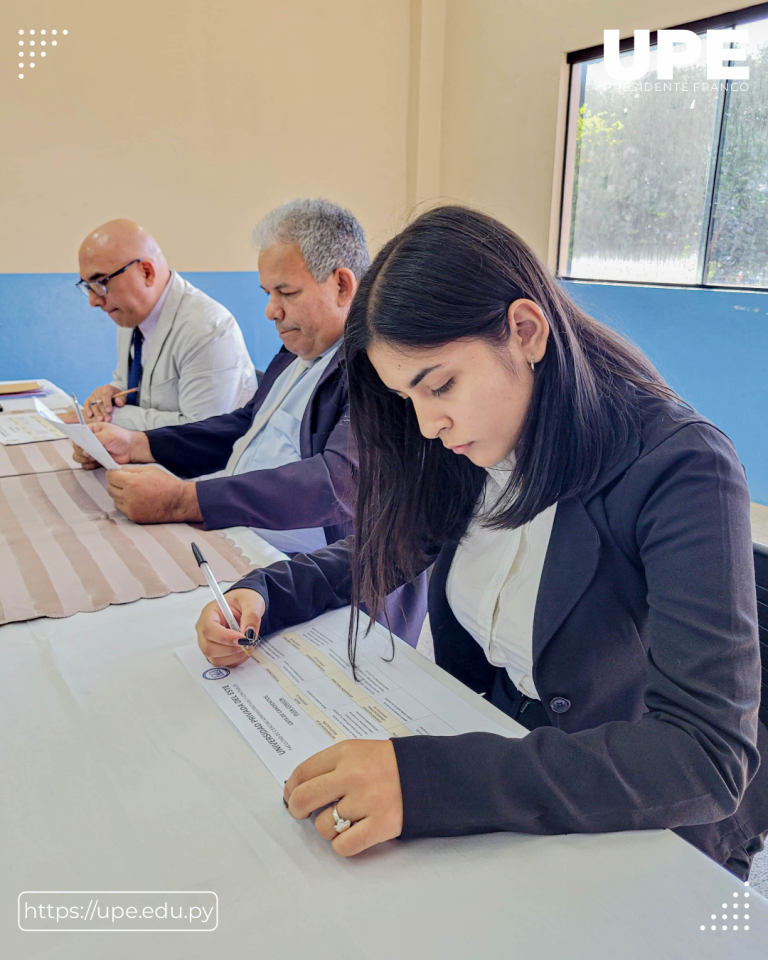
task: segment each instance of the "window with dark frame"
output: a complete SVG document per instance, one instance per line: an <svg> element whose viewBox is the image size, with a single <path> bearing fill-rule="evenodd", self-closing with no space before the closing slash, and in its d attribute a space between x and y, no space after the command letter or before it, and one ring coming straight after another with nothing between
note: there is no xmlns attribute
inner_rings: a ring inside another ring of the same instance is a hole
<svg viewBox="0 0 768 960"><path fill-rule="evenodd" d="M673 81L658 81L656 75L656 33L651 34L651 69L641 80L624 83L608 76L604 67L602 46L570 54L570 88L562 198L558 274L565 279L692 286L768 289L768 2L750 8L676 27L701 35L703 53L697 62L675 69ZM747 59L732 62L750 68L747 82L707 80L706 30L749 29ZM620 42L622 67L632 59L633 38Z"/></svg>

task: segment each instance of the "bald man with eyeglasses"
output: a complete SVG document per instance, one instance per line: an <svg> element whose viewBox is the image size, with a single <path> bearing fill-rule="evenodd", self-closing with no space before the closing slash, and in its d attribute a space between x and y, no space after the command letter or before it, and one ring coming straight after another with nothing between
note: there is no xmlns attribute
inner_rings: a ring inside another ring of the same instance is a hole
<svg viewBox="0 0 768 960"><path fill-rule="evenodd" d="M107 222L87 236L79 251L80 281L76 284L89 299L90 304L108 314L118 327L117 348L118 359L112 382L95 389L84 403L85 422L108 421L130 429L141 430L193 422L241 408L253 395L257 386L255 373L238 323L228 310L170 269L157 241L135 222L123 219Z"/></svg>

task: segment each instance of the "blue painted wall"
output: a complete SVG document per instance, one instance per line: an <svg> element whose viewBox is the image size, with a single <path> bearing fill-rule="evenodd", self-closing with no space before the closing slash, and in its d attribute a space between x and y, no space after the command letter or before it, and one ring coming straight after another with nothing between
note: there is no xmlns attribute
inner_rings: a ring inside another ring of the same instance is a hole
<svg viewBox="0 0 768 960"><path fill-rule="evenodd" d="M752 499L768 505L768 293L678 289L565 281L562 285L584 309L621 332L644 350L675 390L731 437L746 468ZM74 288L75 274L0 274L0 379L43 376L81 397L111 378L115 353L115 327L102 311L90 308L85 297ZM238 319L256 368L263 369L281 345L273 324L264 317L266 297L259 287L257 272L208 272L184 274L190 281L227 306Z"/></svg>
<svg viewBox="0 0 768 960"><path fill-rule="evenodd" d="M579 305L597 319L607 323L642 348L672 387L701 413L726 432L734 443L746 470L752 500L768 505L768 297L767 293L648 287L630 285L585 283L566 281L562 285Z"/></svg>
<svg viewBox="0 0 768 960"><path fill-rule="evenodd" d="M77 274L0 274L0 380L45 377L83 400L94 387L110 381L115 365L115 325L99 308L90 308L87 298L76 288ZM273 324L264 315L267 298L259 286L257 272L199 272L183 274L189 281L226 306L238 320L249 352L257 369L264 369L281 345Z"/></svg>

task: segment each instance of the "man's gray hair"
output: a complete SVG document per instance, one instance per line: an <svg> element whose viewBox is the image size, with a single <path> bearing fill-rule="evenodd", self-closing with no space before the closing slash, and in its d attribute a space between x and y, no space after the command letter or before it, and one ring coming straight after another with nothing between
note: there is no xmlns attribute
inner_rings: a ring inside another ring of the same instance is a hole
<svg viewBox="0 0 768 960"><path fill-rule="evenodd" d="M262 250L278 243L294 243L298 245L308 270L318 284L323 282L339 267L347 267L359 281L371 262L363 228L351 212L329 201L319 198L290 200L268 213L256 226L253 236L256 246Z"/></svg>

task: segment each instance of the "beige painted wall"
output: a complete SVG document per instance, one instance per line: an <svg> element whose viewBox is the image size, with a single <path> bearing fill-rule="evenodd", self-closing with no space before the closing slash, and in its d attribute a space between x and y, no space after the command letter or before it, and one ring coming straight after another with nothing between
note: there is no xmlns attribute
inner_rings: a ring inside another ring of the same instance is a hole
<svg viewBox="0 0 768 960"><path fill-rule="evenodd" d="M498 0L218 0L72 0L63 19L61 0L5 0L0 7L0 128L4 147L0 153L0 272L55 272L76 270L76 249L86 232L104 220L121 215L136 218L156 234L174 265L181 270L250 270L256 266L249 232L262 213L288 197L323 195L351 207L364 223L373 251L401 227L412 210L445 198L477 205L507 222L554 264L567 80L565 52L602 42L602 30L667 27L742 5L721 0L597 0L576 7L571 0L542 0L538 4ZM22 81L17 76L18 29L54 28L70 32Z"/></svg>
<svg viewBox="0 0 768 960"><path fill-rule="evenodd" d="M254 270L250 231L261 214L288 197L323 195L349 206L362 220L374 248L395 232L404 215L410 42L410 0L70 0L4 0L0 7L0 131L0 273L76 271L76 250L83 236L100 222L118 215L136 218L154 232L173 264L181 270ZM70 31L19 81L17 63L19 29L35 29L39 52L40 28Z"/></svg>
<svg viewBox="0 0 768 960"><path fill-rule="evenodd" d="M604 29L618 29L624 37L641 28L665 28L747 6L747 2L712 0L595 0L576 5L572 0L543 0L523 3L510 0L447 0L441 147L440 189L443 196L471 203L504 220L553 265L558 223L553 213L559 203L563 130L567 84L565 53L602 43Z"/></svg>

